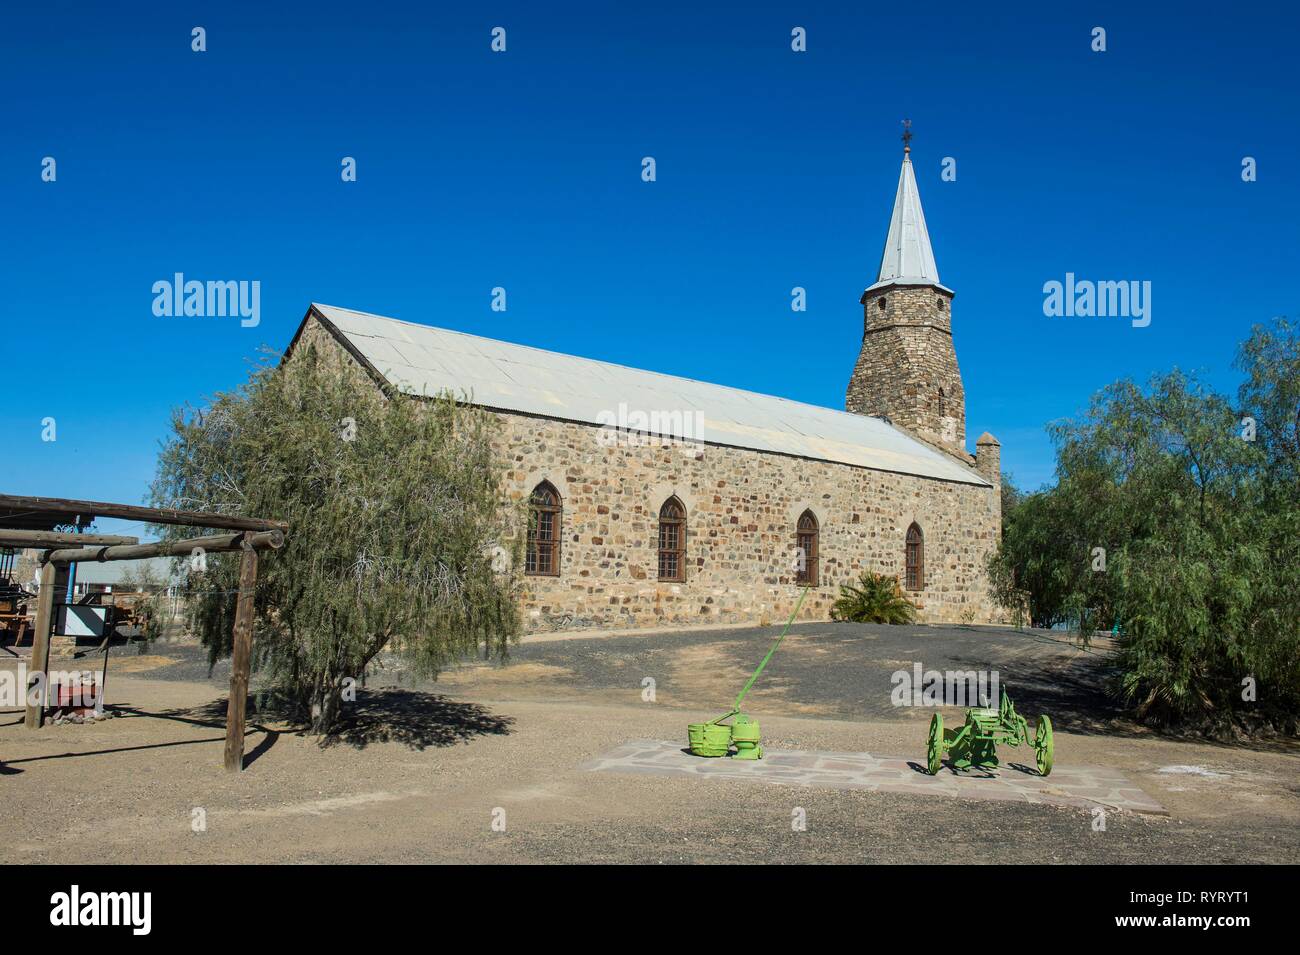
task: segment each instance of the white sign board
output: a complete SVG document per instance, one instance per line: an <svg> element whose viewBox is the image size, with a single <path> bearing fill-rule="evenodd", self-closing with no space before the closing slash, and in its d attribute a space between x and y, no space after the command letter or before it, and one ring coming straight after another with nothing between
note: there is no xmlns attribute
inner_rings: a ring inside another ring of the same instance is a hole
<svg viewBox="0 0 1300 955"><path fill-rule="evenodd" d="M109 608L100 606L60 605L57 633L72 636L84 636L101 637L105 634L107 616Z"/></svg>

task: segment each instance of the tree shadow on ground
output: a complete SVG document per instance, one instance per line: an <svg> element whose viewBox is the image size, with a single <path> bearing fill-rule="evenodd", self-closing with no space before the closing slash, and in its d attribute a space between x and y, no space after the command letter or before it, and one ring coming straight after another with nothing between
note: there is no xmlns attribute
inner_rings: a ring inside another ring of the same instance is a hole
<svg viewBox="0 0 1300 955"><path fill-rule="evenodd" d="M1109 667L1094 661L1084 661L1075 665L1047 668L1031 677L1022 677L1019 681L1009 682L1008 690L1019 713L1035 724L1040 713L1050 716L1056 728L1083 735L1151 736L1151 732L1133 720L1121 705L1107 691L1106 682L1113 673Z"/></svg>
<svg viewBox="0 0 1300 955"><path fill-rule="evenodd" d="M453 700L437 694L397 688L358 691L356 701L343 703L340 717L334 731L320 739L321 746L347 745L360 749L372 743L396 742L415 750L456 745L481 736L509 734L515 721L513 717L496 715L483 705ZM268 696L258 700L250 695L248 706L250 717L255 711L260 720L288 722L301 735L308 733L306 724L289 711L282 700ZM227 703L221 698L193 712L224 719Z"/></svg>
<svg viewBox="0 0 1300 955"><path fill-rule="evenodd" d="M359 692L355 702L345 703L338 727L321 741L324 746L344 744L359 748L377 742L397 742L417 750L455 745L486 735L508 735L515 721L513 717L496 715L483 705L454 700L436 694L396 688Z"/></svg>
<svg viewBox="0 0 1300 955"><path fill-rule="evenodd" d="M1051 719L1055 730L1083 736L1104 736L1127 739L1144 739L1197 744L1228 749L1243 749L1267 752L1297 753L1297 740L1286 732L1267 729L1249 734L1236 732L1233 727L1191 722L1183 726L1144 722L1137 718L1132 708L1119 700L1113 683L1120 671L1106 660L1082 659L1067 664L1044 668L1033 676L1008 682L1007 687L1018 713L1029 720L1031 739L1039 716L1046 713Z"/></svg>
<svg viewBox="0 0 1300 955"><path fill-rule="evenodd" d="M913 652L925 653L925 664L939 670L998 672L1000 685L1006 688L1019 714L1029 719L1031 737L1039 715L1048 714L1056 731L1077 735L1184 742L1223 748L1292 753L1298 751L1296 737L1285 730L1264 726L1253 732L1238 732L1235 727L1192 721L1180 726L1140 721L1133 706L1121 698L1117 686L1121 671L1116 664L1116 643L1107 633L1095 633L1086 645L1070 632L957 625L888 628L880 625L841 625L850 635L857 630L872 630L884 636L915 638L920 651L888 651L905 659ZM827 663L853 667L858 645L849 640L839 656L830 657ZM1274 718L1274 726L1286 726L1285 719Z"/></svg>

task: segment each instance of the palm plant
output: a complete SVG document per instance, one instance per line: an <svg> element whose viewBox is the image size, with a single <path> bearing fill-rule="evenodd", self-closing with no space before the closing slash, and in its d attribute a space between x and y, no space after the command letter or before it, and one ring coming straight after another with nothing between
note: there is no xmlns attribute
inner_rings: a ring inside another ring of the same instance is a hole
<svg viewBox="0 0 1300 955"><path fill-rule="evenodd" d="M831 616L833 620L855 622L894 624L906 624L914 622L916 607L903 595L896 578L881 574L864 571L856 584L845 584L840 586L840 595L832 607Z"/></svg>

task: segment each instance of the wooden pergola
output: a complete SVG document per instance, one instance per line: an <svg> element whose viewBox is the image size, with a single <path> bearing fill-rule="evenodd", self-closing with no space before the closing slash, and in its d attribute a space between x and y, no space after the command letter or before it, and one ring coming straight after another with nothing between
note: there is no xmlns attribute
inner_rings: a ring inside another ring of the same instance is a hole
<svg viewBox="0 0 1300 955"><path fill-rule="evenodd" d="M132 560L163 556L189 556L196 548L208 553L242 552L233 639L232 670L228 705L224 762L227 771L238 772L243 768L246 703L250 671L255 592L259 550L281 548L289 526L282 522L223 514L76 500L0 494L0 546L42 549L38 600L26 700L25 725L32 730L43 725L48 694L47 678L55 599L57 569L76 563ZM56 527L86 527L101 517L179 526L221 529L225 533L182 540L141 543L134 537L57 532ZM40 683L33 698L32 682Z"/></svg>

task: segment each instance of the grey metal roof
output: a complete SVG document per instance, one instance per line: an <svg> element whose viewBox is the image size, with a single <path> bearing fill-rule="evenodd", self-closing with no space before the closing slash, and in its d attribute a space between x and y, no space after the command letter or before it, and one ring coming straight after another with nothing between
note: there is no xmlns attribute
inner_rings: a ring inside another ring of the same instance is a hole
<svg viewBox="0 0 1300 955"><path fill-rule="evenodd" d="M889 228L877 280L867 291L893 284L930 285L941 287L936 263L932 249L909 153L905 153Z"/></svg>
<svg viewBox="0 0 1300 955"><path fill-rule="evenodd" d="M524 346L317 303L313 306L388 381L405 393L430 396L446 391L484 407L599 425L622 419L631 421L633 430L648 430L679 439L748 448L975 485L991 486L973 468L915 439L882 420L722 386ZM662 427L638 429L631 413L660 412Z"/></svg>

